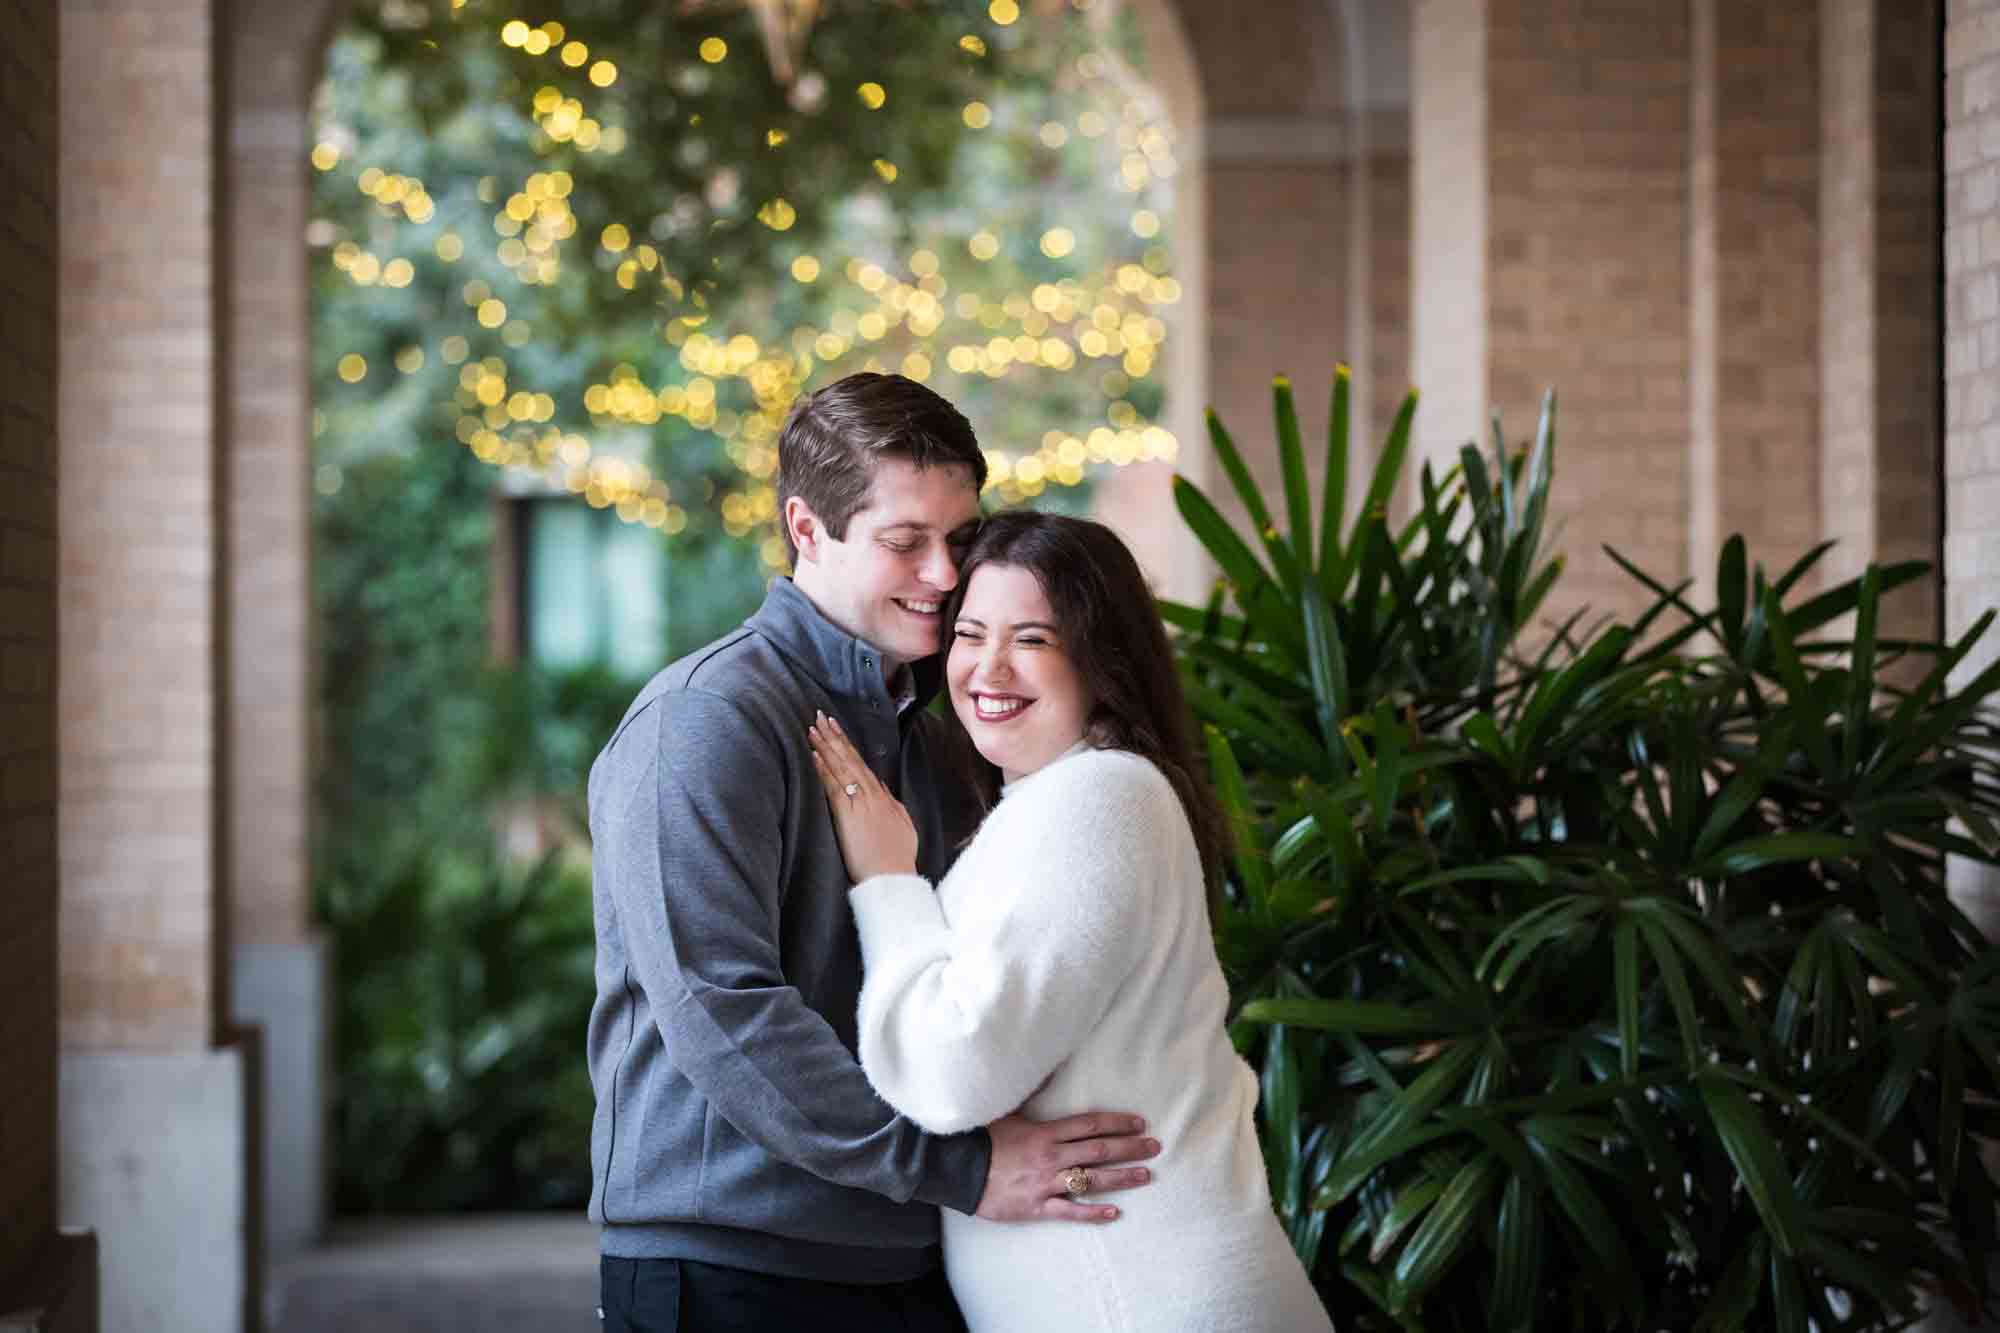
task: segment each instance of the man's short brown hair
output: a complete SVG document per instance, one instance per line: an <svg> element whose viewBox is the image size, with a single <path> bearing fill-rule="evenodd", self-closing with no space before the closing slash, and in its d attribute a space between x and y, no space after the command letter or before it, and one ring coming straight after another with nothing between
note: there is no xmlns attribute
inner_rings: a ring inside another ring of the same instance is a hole
<svg viewBox="0 0 2000 1333"><path fill-rule="evenodd" d="M793 406L778 440L779 467L776 488L781 530L793 560L797 555L783 512L786 501L795 494L803 500L832 538L844 541L850 519L867 501L876 463L885 458L901 458L920 468L943 465L969 467L975 489L983 488L988 468L969 421L948 400L901 374L853 373L799 400Z"/></svg>

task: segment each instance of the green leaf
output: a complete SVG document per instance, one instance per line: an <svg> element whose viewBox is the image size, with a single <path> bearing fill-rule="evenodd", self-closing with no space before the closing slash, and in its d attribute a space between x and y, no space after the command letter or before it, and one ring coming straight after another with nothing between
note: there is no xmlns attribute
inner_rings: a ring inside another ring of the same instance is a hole
<svg viewBox="0 0 2000 1333"><path fill-rule="evenodd" d="M1701 1094L1725 1149L1779 1254L1789 1259L1797 1254L1804 1229L1800 1206L1781 1155L1756 1107L1731 1083L1720 1078L1704 1076L1698 1079Z"/></svg>
<svg viewBox="0 0 2000 1333"><path fill-rule="evenodd" d="M1619 1227L1580 1172L1565 1159L1548 1134L1551 1128L1542 1117L1530 1117L1522 1123L1522 1134L1543 1169L1550 1191L1582 1244L1580 1252L1594 1261L1594 1270L1585 1270L1603 1292L1616 1293L1628 1308L1632 1303L1632 1264Z"/></svg>
<svg viewBox="0 0 2000 1333"><path fill-rule="evenodd" d="M1936 1152L1938 1187L1943 1197L1949 1199L1956 1193L1964 1151L1965 1069L1963 1053L1953 1035L1945 1033L1937 1045L1939 1105Z"/></svg>
<svg viewBox="0 0 2000 1333"><path fill-rule="evenodd" d="M1851 774L1860 764L1864 737L1873 708L1875 685L1876 628L1880 593L1880 567L1871 563L1864 572L1858 596L1857 616L1853 648L1848 656L1850 677L1848 698L1844 709L1842 771Z"/></svg>
<svg viewBox="0 0 2000 1333"><path fill-rule="evenodd" d="M1340 536L1345 527L1345 500L1349 462L1350 370L1344 363L1336 367L1328 430L1321 523L1321 545L1318 568L1323 591L1328 590L1326 581L1341 559Z"/></svg>
<svg viewBox="0 0 2000 1333"><path fill-rule="evenodd" d="M1770 635L1777 676L1787 691L1788 705L1795 715L1795 734L1800 736L1823 780L1830 782L1837 780L1838 768L1828 736L1828 719L1819 699L1806 678L1794 644L1792 629L1773 592L1766 591L1763 608Z"/></svg>
<svg viewBox="0 0 2000 1333"><path fill-rule="evenodd" d="M1424 1214L1443 1192L1445 1182L1437 1178L1425 1177L1401 1190L1377 1226L1369 1252L1370 1263L1380 1263L1408 1227Z"/></svg>
<svg viewBox="0 0 2000 1333"><path fill-rule="evenodd" d="M1775 1321L1775 1333L1808 1333L1808 1319L1805 1296L1797 1263L1783 1252L1771 1255L1769 1264Z"/></svg>
<svg viewBox="0 0 2000 1333"><path fill-rule="evenodd" d="M1247 610L1249 597L1259 585L1269 581L1270 576L1249 547L1194 484L1177 473L1173 483L1175 503L1185 522L1235 586L1239 603Z"/></svg>
<svg viewBox="0 0 2000 1333"><path fill-rule="evenodd" d="M1811 633L1856 609L1861 595L1861 580L1850 580L1823 593L1786 615L1788 630L1794 639ZM1932 567L1926 561L1905 561L1876 568L1878 594L1884 594L1927 575ZM1782 593L1774 589L1774 596L1782 597Z"/></svg>
<svg viewBox="0 0 2000 1333"><path fill-rule="evenodd" d="M1637 1076L1640 1052L1639 970L1637 952L1638 922L1628 915L1620 919L1613 933L1614 940L1616 1000L1620 1038L1621 1071L1627 1079Z"/></svg>
<svg viewBox="0 0 2000 1333"><path fill-rule="evenodd" d="M1733 534L1725 542L1718 560L1717 585L1719 602L1717 615L1725 645L1732 656L1741 660L1744 640L1744 619L1747 579L1745 542L1740 534Z"/></svg>
<svg viewBox="0 0 2000 1333"><path fill-rule="evenodd" d="M1700 1067L1702 1027L1695 1008L1692 992L1679 956L1666 933L1655 921L1641 917L1634 919L1654 958L1675 1014L1682 1041L1684 1059L1688 1070Z"/></svg>
<svg viewBox="0 0 2000 1333"><path fill-rule="evenodd" d="M1212 408L1204 413L1214 454L1234 488L1255 530L1261 533L1273 526L1273 521L1260 488L1256 484L1240 452L1229 433Z"/></svg>
<svg viewBox="0 0 2000 1333"><path fill-rule="evenodd" d="M1300 427L1289 378L1279 375L1273 382L1274 413L1283 486L1288 510L1290 547L1303 567L1311 558L1313 547L1310 500ZM1309 567L1303 573L1314 573Z"/></svg>
<svg viewBox="0 0 2000 1333"><path fill-rule="evenodd" d="M1256 832L1256 819L1241 772L1229 743L1219 730L1210 725L1205 730L1209 759L1217 796L1234 831L1236 851L1234 863L1244 886L1253 901L1261 905L1268 901L1270 890L1269 873Z"/></svg>
<svg viewBox="0 0 2000 1333"><path fill-rule="evenodd" d="M1299 1099L1299 1076L1295 1054L1286 1027L1280 1024L1270 1027L1263 1058L1260 1105L1266 1129L1265 1142L1272 1194L1282 1219L1289 1223L1303 1211L1303 1175L1300 1158L1302 1139Z"/></svg>
<svg viewBox="0 0 2000 1333"><path fill-rule="evenodd" d="M1747 875L1771 866L1813 860L1832 860L1857 855L1862 847L1855 839L1824 833L1785 833L1752 838L1733 844L1711 855L1696 872L1700 877L1718 879Z"/></svg>
<svg viewBox="0 0 2000 1333"><path fill-rule="evenodd" d="M1508 1178L1503 1193L1493 1237L1495 1260L1492 1291L1488 1306L1488 1325L1496 1333L1508 1333L1535 1328L1534 1316L1540 1293L1544 1223L1540 1215L1539 1195L1530 1181L1517 1173Z"/></svg>
<svg viewBox="0 0 2000 1333"><path fill-rule="evenodd" d="M1189 704L1204 721L1225 726L1262 745L1306 771L1315 771L1326 763L1324 752L1301 738L1300 734L1264 717L1199 681L1190 679L1183 682L1183 689Z"/></svg>
<svg viewBox="0 0 2000 1333"><path fill-rule="evenodd" d="M1406 1308L1421 1301L1422 1295L1462 1256L1473 1236L1473 1225L1505 1173L1501 1164L1490 1154L1480 1154L1461 1168L1417 1228L1400 1255L1390 1282L1391 1308Z"/></svg>
<svg viewBox="0 0 2000 1333"><path fill-rule="evenodd" d="M1240 1017L1247 1021L1270 1024L1285 1024L1327 1031L1393 1036L1427 1035L1437 1033L1442 1016L1430 1010L1369 1001L1301 997L1297 998L1266 998L1249 1001L1241 1008Z"/></svg>
<svg viewBox="0 0 2000 1333"><path fill-rule="evenodd" d="M1388 434L1363 502L1354 522L1344 553L1335 566L1321 569L1323 589L1329 599L1338 602L1344 597L1348 582L1364 549L1363 537L1371 521L1386 521L1388 500L1400 475L1409 446L1411 426L1418 401L1418 393L1413 389L1405 399Z"/></svg>
<svg viewBox="0 0 2000 1333"><path fill-rule="evenodd" d="M1348 680L1344 646L1332 613L1318 586L1304 586L1301 590L1306 636L1308 664L1316 712L1331 765L1330 777L1344 776L1346 767L1341 761L1344 748L1340 736L1341 724L1348 710Z"/></svg>

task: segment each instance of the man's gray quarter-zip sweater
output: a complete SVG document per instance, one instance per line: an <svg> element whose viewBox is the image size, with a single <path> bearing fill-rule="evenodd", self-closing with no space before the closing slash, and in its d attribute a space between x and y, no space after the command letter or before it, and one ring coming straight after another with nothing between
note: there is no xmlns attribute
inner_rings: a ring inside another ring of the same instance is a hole
<svg viewBox="0 0 2000 1333"><path fill-rule="evenodd" d="M591 769L588 792L593 851L596 995L587 1041L594 1094L591 1217L602 1225L601 1252L615 1257L680 1257L770 1273L851 1282L901 1281L937 1265L938 1205L973 1212L984 1188L991 1143L985 1132L936 1138L895 1114L871 1089L854 1055L862 958L846 895L850 886L805 734L816 708L837 717L877 772L908 806L918 829L920 873L937 882L978 819L970 788L948 765L942 726L923 709L940 684L941 659L916 664L917 701L898 713L875 648L832 625L788 579L776 579L762 608L738 630L662 670L639 694Z"/></svg>

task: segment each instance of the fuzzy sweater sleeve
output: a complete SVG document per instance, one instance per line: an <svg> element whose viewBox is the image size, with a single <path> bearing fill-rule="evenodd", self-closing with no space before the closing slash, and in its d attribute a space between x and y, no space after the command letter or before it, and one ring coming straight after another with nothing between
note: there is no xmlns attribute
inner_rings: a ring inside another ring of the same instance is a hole
<svg viewBox="0 0 2000 1333"><path fill-rule="evenodd" d="M859 1010L859 1055L877 1093L903 1114L933 1133L954 1133L989 1123L1019 1107L1099 1023L1150 942L1147 903L1167 885L1176 821L1185 822L1171 786L1152 764L1122 751L1084 751L1032 776L995 811L950 876L957 919L948 923L930 883L914 875L877 876L850 891L866 965Z"/></svg>

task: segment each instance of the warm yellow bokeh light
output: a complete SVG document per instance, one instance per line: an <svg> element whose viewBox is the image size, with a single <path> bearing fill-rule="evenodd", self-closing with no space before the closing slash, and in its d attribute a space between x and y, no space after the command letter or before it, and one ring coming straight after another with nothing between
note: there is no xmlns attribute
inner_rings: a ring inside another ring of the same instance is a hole
<svg viewBox="0 0 2000 1333"><path fill-rule="evenodd" d="M480 303L476 312L476 318L483 327L491 329L500 327L506 320L506 305L496 298L488 298Z"/></svg>
<svg viewBox="0 0 2000 1333"><path fill-rule="evenodd" d="M604 88L611 86L616 80L618 76L617 68L613 62L606 60L600 60L591 66L589 72L589 80L595 87Z"/></svg>
<svg viewBox="0 0 2000 1333"><path fill-rule="evenodd" d="M399 258L391 260L384 268L381 279L384 285L394 288L403 288L409 286L414 277L414 266L408 259Z"/></svg>
<svg viewBox="0 0 2000 1333"><path fill-rule="evenodd" d="M523 46L530 32L528 25L517 18L506 23L501 30L501 39L505 45L517 48Z"/></svg>
<svg viewBox="0 0 2000 1333"><path fill-rule="evenodd" d="M1040 247L1043 253L1051 258L1065 258L1075 249L1075 236L1068 228L1056 227L1044 232L1040 242Z"/></svg>
<svg viewBox="0 0 2000 1333"><path fill-rule="evenodd" d="M1019 20L1021 11L1017 0L993 0L988 9L989 17L998 25L1007 26Z"/></svg>
<svg viewBox="0 0 2000 1333"><path fill-rule="evenodd" d="M367 372L367 363L364 357L355 353L349 353L342 357L337 364L337 375L346 383L356 383L363 379Z"/></svg>
<svg viewBox="0 0 2000 1333"><path fill-rule="evenodd" d="M714 64L719 63L727 57L728 45L722 38L712 36L703 40L699 47L700 58L707 63Z"/></svg>
<svg viewBox="0 0 2000 1333"><path fill-rule="evenodd" d="M766 147L775 148L782 146L789 137L788 132L775 128L766 131Z"/></svg>
<svg viewBox="0 0 2000 1333"><path fill-rule="evenodd" d="M760 222L776 231L786 231L796 222L797 216L795 208L785 198L776 198L765 203L758 211L757 216Z"/></svg>
<svg viewBox="0 0 2000 1333"><path fill-rule="evenodd" d="M529 32L521 44L523 50L532 55L540 55L546 53L550 48L552 43L548 33L544 30L538 29Z"/></svg>
<svg viewBox="0 0 2000 1333"><path fill-rule="evenodd" d="M968 248L974 258L983 262L993 259L999 252L999 241L992 233L982 230L969 239Z"/></svg>
<svg viewBox="0 0 2000 1333"><path fill-rule="evenodd" d="M793 260L790 269L793 278L802 283L813 283L820 275L821 267L817 258L811 255L801 255Z"/></svg>
<svg viewBox="0 0 2000 1333"><path fill-rule="evenodd" d="M588 47L580 41L570 41L563 46L560 55L562 62L572 68L580 67L588 60Z"/></svg>
<svg viewBox="0 0 2000 1333"><path fill-rule="evenodd" d="M984 57L987 53L987 47L983 39L974 34L966 34L960 38L959 43L960 48L974 55Z"/></svg>
<svg viewBox="0 0 2000 1333"><path fill-rule="evenodd" d="M863 82L857 89L858 96L870 110L880 109L886 102L886 90L877 82Z"/></svg>
<svg viewBox="0 0 2000 1333"><path fill-rule="evenodd" d="M331 143L322 142L315 146L311 154L312 165L320 171L330 171L338 164L340 156L339 148Z"/></svg>
<svg viewBox="0 0 2000 1333"><path fill-rule="evenodd" d="M458 364L464 361L469 354L470 348L468 340L459 335L450 335L443 340L440 346L441 357L449 364Z"/></svg>
<svg viewBox="0 0 2000 1333"><path fill-rule="evenodd" d="M992 116L991 110L985 103L976 100L967 104L962 111L962 119L970 129L983 129L991 124Z"/></svg>
<svg viewBox="0 0 2000 1333"><path fill-rule="evenodd" d="M1157 236L1161 228L1161 222L1157 214L1149 210L1142 209L1134 213L1131 222L1131 228L1135 235L1148 239Z"/></svg>
<svg viewBox="0 0 2000 1333"><path fill-rule="evenodd" d="M874 168L879 177L886 183L893 183L899 175L899 171L896 165L884 159L878 158L873 163Z"/></svg>
<svg viewBox="0 0 2000 1333"><path fill-rule="evenodd" d="M397 369L404 374L410 374L422 369L425 363L425 353L421 346L411 345L403 348L396 355L395 362Z"/></svg>
<svg viewBox="0 0 2000 1333"><path fill-rule="evenodd" d="M1060 123L1051 121L1043 124L1039 131L1039 138L1044 145L1051 149L1059 149L1065 145L1069 137L1067 128Z"/></svg>
<svg viewBox="0 0 2000 1333"><path fill-rule="evenodd" d="M630 232L623 224L613 223L606 226L601 233L600 243L603 249L612 253L622 253L630 244Z"/></svg>

